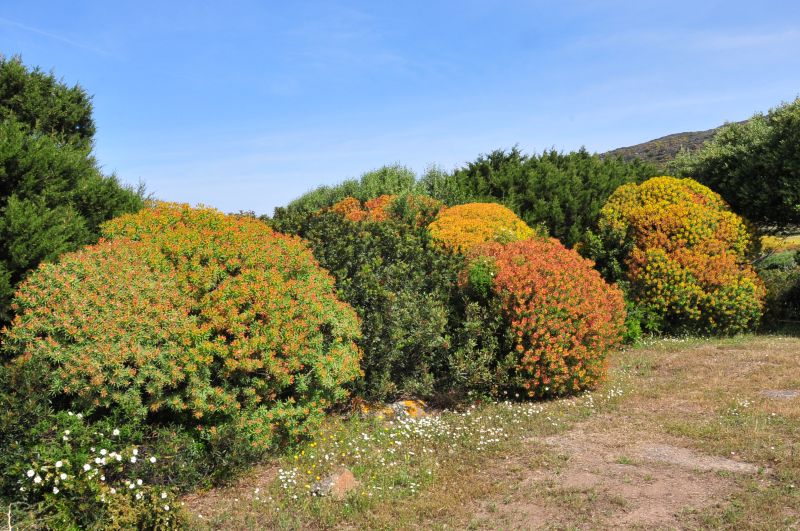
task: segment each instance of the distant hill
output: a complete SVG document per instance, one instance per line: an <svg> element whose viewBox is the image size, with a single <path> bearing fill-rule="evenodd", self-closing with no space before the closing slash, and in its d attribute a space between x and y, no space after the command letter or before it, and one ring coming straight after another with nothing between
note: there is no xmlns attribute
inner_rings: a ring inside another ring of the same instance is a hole
<svg viewBox="0 0 800 531"><path fill-rule="evenodd" d="M716 128L704 131L686 132L672 134L632 146L619 148L601 154L601 156L621 156L624 160L639 159L650 162L662 167L675 158L679 151L684 148L690 151L695 151L702 147L705 142L710 140L723 125Z"/></svg>

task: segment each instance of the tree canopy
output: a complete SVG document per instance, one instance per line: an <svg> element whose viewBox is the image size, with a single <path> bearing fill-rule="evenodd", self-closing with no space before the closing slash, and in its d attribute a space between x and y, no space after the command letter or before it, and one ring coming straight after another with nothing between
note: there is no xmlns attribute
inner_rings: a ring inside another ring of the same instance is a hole
<svg viewBox="0 0 800 531"><path fill-rule="evenodd" d="M61 254L98 240L100 223L119 214L138 210L143 205L142 190L134 190L120 184L116 177L103 175L91 152L95 128L92 115L91 99L80 86L69 87L50 74L25 67L19 58L0 59L0 324L11 318L10 300L16 285L24 278L27 272L43 261L53 260Z"/></svg>
<svg viewBox="0 0 800 531"><path fill-rule="evenodd" d="M676 174L689 176L708 186L718 193L730 204L734 211L745 217L763 233L792 231L800 228L800 98L770 110L766 115L758 113L746 122L729 124L700 150L694 153L682 152L673 163Z"/></svg>

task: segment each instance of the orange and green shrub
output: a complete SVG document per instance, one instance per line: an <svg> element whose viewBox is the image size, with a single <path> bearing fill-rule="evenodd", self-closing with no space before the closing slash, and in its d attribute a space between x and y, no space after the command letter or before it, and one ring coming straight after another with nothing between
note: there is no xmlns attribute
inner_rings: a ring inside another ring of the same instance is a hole
<svg viewBox="0 0 800 531"><path fill-rule="evenodd" d="M758 322L763 304L764 290L755 272L746 262L746 254L751 244L748 230L741 218L732 212L719 195L693 180L668 177L655 177L639 185L627 183L616 190L601 211L598 235L591 247L603 249L605 272L628 282L629 296L645 317L645 324L650 330L676 332L734 333L746 330Z"/></svg>
<svg viewBox="0 0 800 531"><path fill-rule="evenodd" d="M201 443L200 461L230 462L237 455L255 455L302 436L322 420L325 409L346 396L345 386L360 376L359 321L354 311L335 297L333 278L319 266L302 239L275 233L257 219L225 215L215 210L160 203L138 213L118 218L103 226L107 240L62 257L58 263L41 265L21 286L15 300L18 315L3 337L3 356L8 362L6 377L18 401L46 400L56 411L83 411L95 423L113 415L123 433L147 433L167 425L173 440L193 439ZM17 419L21 426L42 419Z"/></svg>
<svg viewBox="0 0 800 531"><path fill-rule="evenodd" d="M527 240L537 233L508 208L496 203L467 203L442 210L437 217L428 227L433 237L448 248L466 253L475 246L487 242L507 242Z"/></svg>
<svg viewBox="0 0 800 531"><path fill-rule="evenodd" d="M340 214L350 221L370 221L375 222L391 220L398 221L406 221L414 225L421 227L428 225L437 215L444 206L441 202L425 195L406 194L401 196L385 194L363 203L354 197L348 197L331 206L330 210Z"/></svg>
<svg viewBox="0 0 800 531"><path fill-rule="evenodd" d="M507 243L488 243L472 248L470 265L465 281L480 294L480 283L487 282L493 295L498 297L507 330L500 332L511 339L506 348L514 352L512 386L521 387L529 397L560 396L596 386L606 376L606 353L620 342L625 319L625 306L622 293L617 287L608 285L593 267L592 263L553 238L537 238Z"/></svg>

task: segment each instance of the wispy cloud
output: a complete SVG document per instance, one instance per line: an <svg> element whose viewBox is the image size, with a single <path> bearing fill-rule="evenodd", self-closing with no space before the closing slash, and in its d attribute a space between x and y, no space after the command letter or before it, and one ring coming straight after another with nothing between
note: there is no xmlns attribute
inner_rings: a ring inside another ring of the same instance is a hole
<svg viewBox="0 0 800 531"><path fill-rule="evenodd" d="M50 32L12 20L0 17L0 24L16 28L27 32L36 34L79 48L104 56L110 56L113 55L109 52L100 48L81 42Z"/></svg>
<svg viewBox="0 0 800 531"><path fill-rule="evenodd" d="M728 30L706 31L708 30L674 32L633 31L610 34L589 35L575 40L568 48L581 49L593 48L642 47L649 47L669 50L699 52L712 52L782 50L791 45L800 43L800 31L791 28L781 31L740 31L732 29Z"/></svg>

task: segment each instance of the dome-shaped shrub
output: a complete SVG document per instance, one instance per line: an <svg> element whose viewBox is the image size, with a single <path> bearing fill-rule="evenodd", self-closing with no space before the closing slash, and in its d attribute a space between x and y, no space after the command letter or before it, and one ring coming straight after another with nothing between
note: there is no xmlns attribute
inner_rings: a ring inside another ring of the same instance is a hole
<svg viewBox="0 0 800 531"><path fill-rule="evenodd" d="M163 204L111 221L103 229L109 240L63 257L57 264L42 265L21 287L16 299L19 314L4 338L4 354L12 359L13 378L31 384L31 391L48 395L57 409L94 410L94 415L121 414L134 424L169 422L193 433L207 432L212 440L220 427L257 450L267 449L284 437L302 435L331 403L346 396L342 386L359 375L359 352L354 342L359 336L359 321L351 308L335 298L333 279L319 267L305 244L297 238L276 234L259 220L225 215L215 210Z"/></svg>
<svg viewBox="0 0 800 531"><path fill-rule="evenodd" d="M617 263L608 269L619 271L620 278L628 281L631 299L649 316L651 328L664 331L694 331L716 333L733 333L749 329L760 317L764 290L753 269L746 263L745 256L750 243L749 234L741 218L732 212L718 194L691 179L678 179L671 177L655 177L641 184L626 184L615 191L601 211L599 223L599 238L607 256L614 256Z"/></svg>
<svg viewBox="0 0 800 531"><path fill-rule="evenodd" d="M473 246L486 242L505 242L525 240L534 236L536 232L526 224L508 208L496 203L469 203L448 208L440 212L437 218L428 226L433 237L448 248L467 253Z"/></svg>
<svg viewBox="0 0 800 531"><path fill-rule="evenodd" d="M487 275L473 275L476 268L489 271L491 290L500 300L511 344L505 346L514 352L512 382L521 387L532 397L556 396L568 394L596 386L606 375L606 353L620 341L625 317L623 294L617 287L608 285L591 263L553 238L536 238L504 244L488 243L476 247L470 252L471 262L469 282Z"/></svg>

